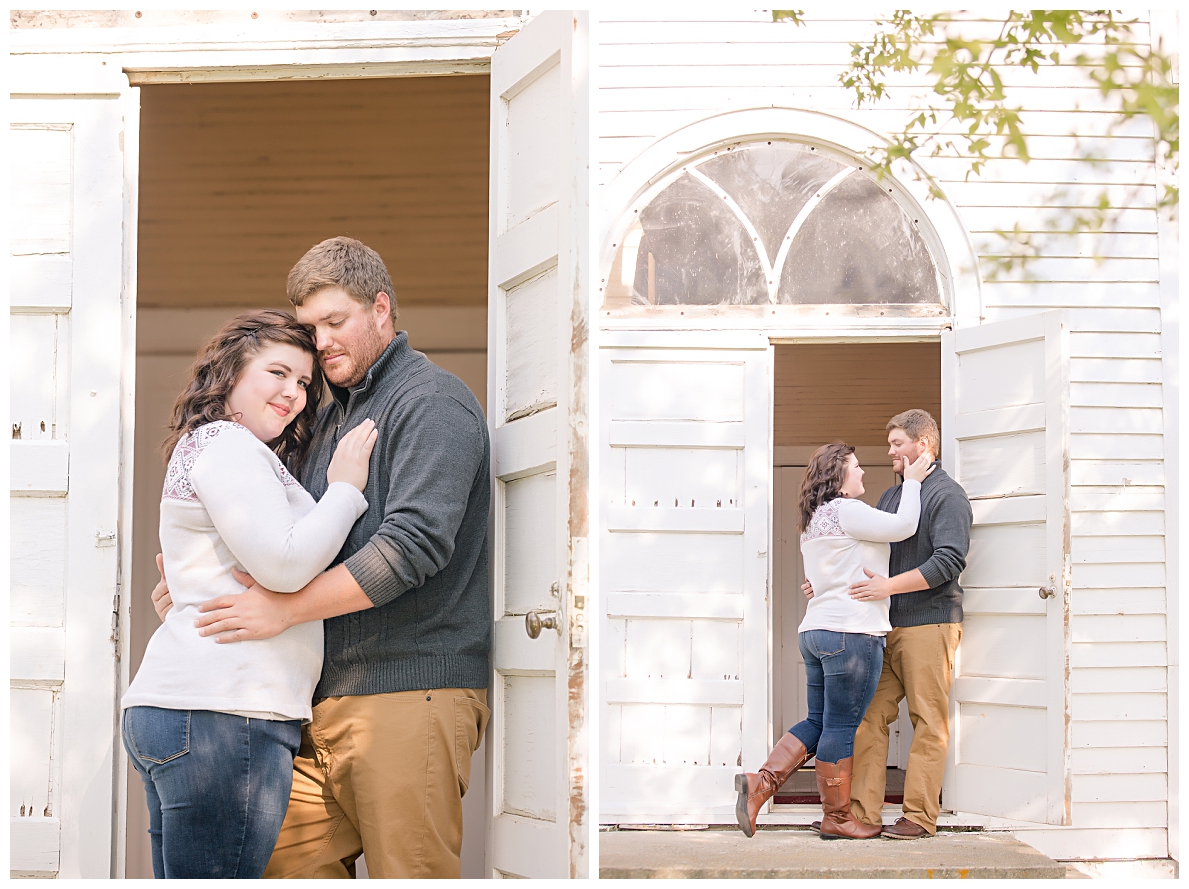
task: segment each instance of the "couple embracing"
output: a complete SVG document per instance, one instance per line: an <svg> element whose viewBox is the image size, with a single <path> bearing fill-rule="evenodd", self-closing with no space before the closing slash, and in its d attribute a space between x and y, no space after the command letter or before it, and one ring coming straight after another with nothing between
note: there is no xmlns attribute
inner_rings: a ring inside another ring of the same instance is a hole
<svg viewBox="0 0 1189 889"><path fill-rule="evenodd" d="M958 579L966 564L973 513L964 490L937 465L941 439L935 420L924 410L908 410L887 423L889 453L903 482L884 493L875 509L862 502L864 473L851 446L841 443L827 444L813 453L800 491L798 521L809 603L797 637L806 668L808 717L785 733L758 772L736 775L736 816L742 832L753 837L760 809L812 755L824 816L816 825L823 839L922 838L935 835L948 742L949 693L956 650L961 638L962 592ZM886 827L882 821L890 727L904 698L914 729L905 782L903 816Z"/></svg>
<svg viewBox="0 0 1189 889"><path fill-rule="evenodd" d="M466 385L409 347L406 333L396 331L392 281L379 254L354 239L336 237L313 247L288 274L287 291L298 318L279 311L247 312L230 321L202 350L174 407L164 451L168 466L161 506L162 579L152 597L162 621L122 702L123 743L147 789L154 874L159 878L353 877L360 853L374 877L459 877L463 796L469 783L470 761L486 726L490 633L486 542L489 505L489 445L484 412ZM320 407L325 378L332 397Z"/></svg>

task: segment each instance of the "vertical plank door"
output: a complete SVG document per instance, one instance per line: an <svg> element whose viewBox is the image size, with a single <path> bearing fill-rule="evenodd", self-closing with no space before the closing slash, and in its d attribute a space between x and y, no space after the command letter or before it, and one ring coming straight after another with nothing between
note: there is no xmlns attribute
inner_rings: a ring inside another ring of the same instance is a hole
<svg viewBox="0 0 1189 889"><path fill-rule="evenodd" d="M748 332L605 332L600 355L601 520L600 580L604 610L602 636L601 821L617 823L733 823L735 773L762 764L770 746L770 633L768 602L772 351L765 336Z"/></svg>
<svg viewBox="0 0 1189 889"><path fill-rule="evenodd" d="M121 547L129 528L121 528L121 412L129 386L128 339L121 311L133 297L124 273L126 253L125 152L135 128L135 104L117 89L108 95L59 97L15 95L10 103L10 344L11 418L10 535L10 867L12 875L106 878L113 875L118 799L114 788L123 753L117 733L119 576Z"/></svg>
<svg viewBox="0 0 1189 889"><path fill-rule="evenodd" d="M970 551L961 582L964 589L964 634L957 656L951 700L951 734L944 791L946 809L1041 823L1070 824L1071 753L1069 604L1071 583L1068 448L1069 385L1068 327L1061 312L1050 312L943 334L943 466L966 489L974 512Z"/></svg>
<svg viewBox="0 0 1189 889"><path fill-rule="evenodd" d="M494 617L490 787L491 815L487 868L495 876L559 878L587 876L586 697L586 608L589 571L586 418L587 405L588 125L586 14L548 11L537 16L493 54L491 82L491 169L489 287L489 418L493 456L493 539ZM530 617L540 633L533 639L527 630Z"/></svg>

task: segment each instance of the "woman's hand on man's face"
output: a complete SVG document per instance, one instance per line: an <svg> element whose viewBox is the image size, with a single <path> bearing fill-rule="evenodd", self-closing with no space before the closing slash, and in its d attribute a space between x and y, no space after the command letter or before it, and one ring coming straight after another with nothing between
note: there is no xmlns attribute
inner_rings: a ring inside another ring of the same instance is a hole
<svg viewBox="0 0 1189 889"><path fill-rule="evenodd" d="M906 462L903 474L905 480L913 480L921 482L934 470L933 464L935 459L932 453L927 450L922 450L917 459L910 464Z"/></svg>

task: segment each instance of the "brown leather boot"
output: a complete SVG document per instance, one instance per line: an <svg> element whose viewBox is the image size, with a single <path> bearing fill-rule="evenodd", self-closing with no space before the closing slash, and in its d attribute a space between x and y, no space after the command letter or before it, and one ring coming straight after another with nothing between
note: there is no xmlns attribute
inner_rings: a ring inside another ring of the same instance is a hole
<svg viewBox="0 0 1189 889"><path fill-rule="evenodd" d="M739 826L746 836L752 837L756 829L756 819L761 808L808 758L808 753L803 743L793 734L785 732L781 739L770 753L767 760L757 773L738 774L735 778L735 787L738 792L736 813Z"/></svg>
<svg viewBox="0 0 1189 889"><path fill-rule="evenodd" d="M868 825L855 818L851 812L850 791L852 780L853 757L848 757L836 763L826 763L819 760L816 764L817 785L822 802L824 815L821 823L820 834L823 839L868 839L880 836L882 825Z"/></svg>

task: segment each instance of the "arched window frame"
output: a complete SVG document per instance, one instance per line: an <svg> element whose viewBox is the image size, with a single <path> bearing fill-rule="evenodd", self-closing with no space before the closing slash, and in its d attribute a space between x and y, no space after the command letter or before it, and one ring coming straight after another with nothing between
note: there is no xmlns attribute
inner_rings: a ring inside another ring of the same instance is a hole
<svg viewBox="0 0 1189 889"><path fill-rule="evenodd" d="M930 188L941 190L920 166L903 160L893 165L893 175L879 182L918 223L918 229L935 262L945 305L728 305L634 306L607 310L601 306L619 244L640 211L693 163L735 147L768 140L796 142L813 146L849 165L865 166L870 163L864 154L882 137L852 122L829 114L786 108L764 108L724 112L686 126L660 138L622 168L602 192L600 229L603 233L596 301L599 323L616 327L652 327L657 322L687 326L722 326L796 330L805 333L878 328L882 332L901 331L909 335L933 335L946 328L982 323L983 310L977 256L956 210L946 197L931 197Z"/></svg>

